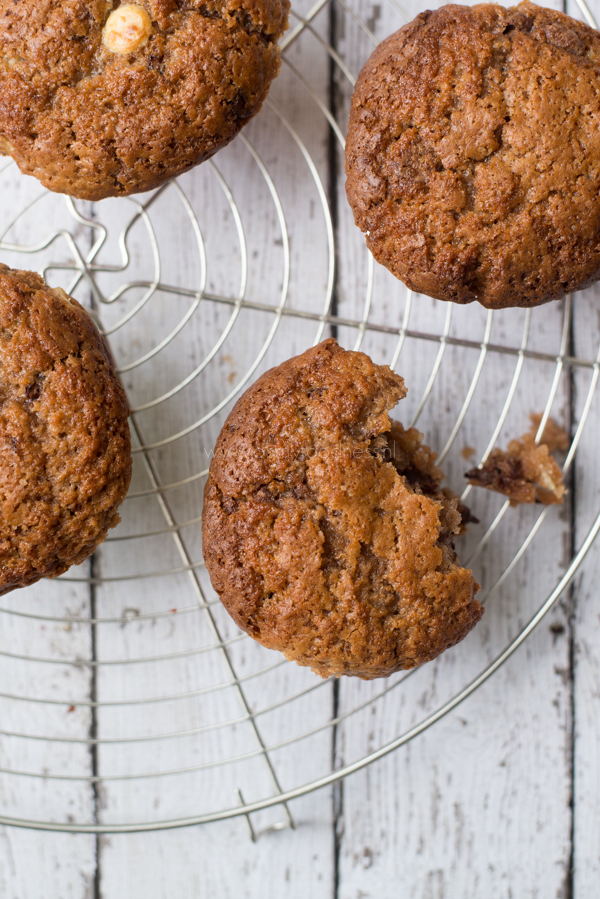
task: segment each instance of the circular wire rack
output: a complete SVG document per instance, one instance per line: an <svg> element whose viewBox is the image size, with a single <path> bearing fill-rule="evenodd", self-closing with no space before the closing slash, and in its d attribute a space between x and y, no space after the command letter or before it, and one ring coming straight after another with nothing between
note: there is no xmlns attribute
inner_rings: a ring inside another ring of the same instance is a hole
<svg viewBox="0 0 600 899"><path fill-rule="evenodd" d="M6 159L0 166L0 192L18 201L0 212L0 260L17 268L35 268L88 306L110 343L132 407L134 479L117 528L90 561L56 580L5 596L0 604L0 776L8 799L0 823L54 831L108 833L168 829L245 815L253 840L259 831L295 825L288 802L365 767L425 731L475 691L514 653L569 585L600 529L600 514L556 577L554 568L529 598L519 598L520 619L510 633L501 625L503 596L511 592L523 562L544 567L552 540L560 538L556 509L538 507L515 511L499 496L463 488L464 441L478 443L481 463L500 439L519 432L524 409L543 410L537 436L569 390L574 371L584 378L583 401L568 422L572 440L562 468L567 479L597 390L600 346L586 358L574 354L572 298L542 309L494 312L418 298L373 263L343 198L343 136L354 76L378 40L417 14L391 1L368 22L362 20L359 3L319 0L309 8L296 7L282 47L283 69L260 116L215 160L145 196L91 204L49 194ZM251 641L225 615L204 571L201 547L201 497L214 441L233 402L260 372L332 334L347 348L363 349L405 374L410 393L397 416L425 431L450 479L482 520L458 546L463 563L475 567L488 611L487 639L470 638L428 666L373 683L322 680ZM351 739L367 727L373 710L395 708L375 743ZM425 714L419 700L434 682L438 686ZM583 0L577 0L581 17L595 25Z"/></svg>

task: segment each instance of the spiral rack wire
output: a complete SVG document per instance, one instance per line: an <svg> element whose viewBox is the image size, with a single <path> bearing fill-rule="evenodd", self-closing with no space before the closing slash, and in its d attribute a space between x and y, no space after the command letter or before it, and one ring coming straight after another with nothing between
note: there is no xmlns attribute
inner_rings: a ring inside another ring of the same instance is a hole
<svg viewBox="0 0 600 899"><path fill-rule="evenodd" d="M461 483L460 440L476 439L482 462L528 406L544 410L538 433L568 394L574 371L584 378L583 399L570 421L572 441L563 466L567 479L596 394L600 362L600 336L589 323L599 348L586 356L574 352L572 299L538 310L495 313L417 298L372 262L343 199L343 135L354 76L378 40L420 11L390 2L363 22L359 3L320 0L309 8L296 7L283 46L283 70L262 113L231 146L208 164L146 196L92 205L48 194L6 159L0 168L0 193L12 199L0 209L0 259L15 267L36 269L88 305L110 342L130 399L135 462L133 486L123 508L122 523L90 561L60 578L4 597L0 606L0 780L3 802L0 824L67 832L113 833L174 828L245 815L253 840L258 830L295 826L289 804L295 798L340 780L414 739L469 697L514 653L569 585L600 530L600 513L559 572L547 564L549 546L560 537L556 509L524 511L516 529L508 503L484 492L463 490L481 520L458 551L481 579L493 640L474 636L429 666L376 683L323 681L252 642L224 614L203 570L200 530L201 496L213 442L233 402L261 371L331 334L350 348L364 348L405 375L410 393L399 416L425 429L455 487ZM519 620L510 632L500 625L502 602L523 562L540 569L540 591L519 601ZM373 742L357 741L374 710L395 709ZM422 696L435 682L435 700L422 715ZM577 0L581 16L594 25L584 0Z"/></svg>

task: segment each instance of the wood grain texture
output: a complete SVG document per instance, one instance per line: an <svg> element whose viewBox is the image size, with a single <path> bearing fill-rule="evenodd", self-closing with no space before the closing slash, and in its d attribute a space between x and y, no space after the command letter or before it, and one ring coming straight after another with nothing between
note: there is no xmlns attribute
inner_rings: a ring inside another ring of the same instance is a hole
<svg viewBox="0 0 600 899"><path fill-rule="evenodd" d="M598 748L600 737L599 713L600 707L600 640L597 633L600 616L598 577L600 555L597 544L592 549L572 587L569 597L570 615L568 635L571 647L572 731L573 818L572 839L572 865L573 895L576 899L596 894L600 880L600 757ZM573 375L573 428L577 427L586 413L586 404L591 395L592 399L574 466L572 487L576 500L575 506L573 542L576 549L580 546L598 513L598 499L600 492L597 464L600 415L593 371L575 371ZM597 285L574 297L573 352L594 361L599 358L600 346L597 329L600 292ZM584 18L576 2L569 0L567 11L578 19ZM595 2L589 7L596 18L600 18L600 6Z"/></svg>
<svg viewBox="0 0 600 899"><path fill-rule="evenodd" d="M61 823L92 818L93 794L85 779L90 775L90 754L85 743L90 729L90 707L78 704L89 700L91 671L87 664L91 657L89 628L70 620L89 616L89 589L81 584L43 581L26 590L10 593L1 600L0 657L0 806L2 815ZM0 828L0 895L15 899L45 894L68 899L87 899L93 895L96 866L96 842L93 836L74 836L11 828ZM15 212L42 192L34 179L19 177L13 165L1 174L0 233L4 232ZM32 243L57 226L65 201L43 201L36 232L35 213L6 235L6 240ZM38 268L41 258L2 252L2 261L16 267ZM81 780L51 780L46 775L61 777L80 776ZM89 565L79 568L85 578ZM66 284L60 277L55 283Z"/></svg>
<svg viewBox="0 0 600 899"><path fill-rule="evenodd" d="M574 839L573 866L575 898L594 895L600 881L600 787L599 724L600 698L600 658L598 582L599 557L598 548L594 547L575 582L571 595L571 622L570 634L572 646L574 739L573 754L574 783L573 796L574 821L573 834ZM597 515L600 484L597 470L599 414L597 396L591 407L577 456L574 475L577 500L574 541L576 548L580 545ZM595 287L576 297L574 344L577 353L585 353L590 358L596 358L600 349L598 335L589 328L589 321L598 321L598 304L600 293ZM593 372L576 372L574 379L575 423L580 421L592 383Z"/></svg>
<svg viewBox="0 0 600 899"><path fill-rule="evenodd" d="M331 685L291 702L286 717L267 710L315 685L311 674L287 665L255 679L252 674L280 659L245 640L222 651L195 652L215 643L214 626L225 640L235 640L239 632L219 607L210 610L213 620L197 609L200 593L210 601L216 598L201 566L192 575L183 573L136 582L125 592L119 582L97 588L99 614L123 621L97 629L98 658L111 661L181 653L181 658L125 667L101 666L97 694L104 701L192 694L180 699L147 705L103 706L97 715L100 739L159 737L145 742L102 744L97 761L102 775L134 779L102 781L99 814L101 821L164 820L235 806L237 788L249 802L274 793L275 786L245 708L234 688L215 689L231 680L231 664L266 746L285 742L306 728L306 721L326 725L332 710ZM180 182L202 229L206 255L206 290L218 296L243 298L267 306L265 311L242 310L231 325L232 308L204 302L181 334L155 360L124 375L133 407L147 403L198 368L227 331L227 338L205 370L178 396L135 417L146 442L161 440L184 429L224 401L232 391L262 371L315 342L319 325L276 318L274 312L284 297L287 305L320 312L327 299L327 239L318 186L302 155L301 136L321 178L327 178L326 123L291 71L285 67L262 115L213 164L194 171ZM238 896L330 896L333 889L333 834L330 790L294 805L295 831L264 832L287 819L280 806L252 816L260 841L251 843L245 819L167 833L105 837L99 842L100 895L138 897L164 894ZM188 286L200 283L204 275L185 214L170 190L150 213L161 250L161 283ZM161 484L171 484L207 468L215 438L231 405L231 399L219 414L188 436L147 456ZM174 540L162 534L156 538L107 543L99 555L98 570L104 577L178 567L182 560ZM280 785L288 788L315 778L331 767L331 737L327 727L310 738L269 756ZM191 301L164 293L134 328L137 347L131 345L131 331L123 328L111 340L117 357L124 360L148 349L174 327ZM313 39L290 50L291 63L307 72L311 88L322 96L329 72L321 50ZM132 499L124 511L124 533L165 527L155 496ZM165 495L171 512L179 523L198 519L205 477ZM202 559L198 524L181 529L184 550L194 562ZM152 487L138 455L134 493ZM141 239L135 264L142 278L145 264ZM140 773L154 774L187 769L179 774L139 778ZM237 213L243 232L242 240L234 219ZM269 181L260 168L268 165ZM230 190L235 208L226 199Z"/></svg>
<svg viewBox="0 0 600 899"><path fill-rule="evenodd" d="M567 897L570 893L571 828L570 705L568 611L559 605L515 657L457 711L403 749L344 783L340 799L339 896L345 899L401 895L405 899L440 899L456 895ZM570 509L548 515L536 539L560 549L547 558L538 543L488 599L484 620L465 642L413 676L360 717L350 718L338 728L338 764L350 762L403 732L433 712L489 663L531 616L561 576L568 561L571 532ZM436 344L407 338L395 367L406 379L410 394L397 410L405 424L418 415L418 425L435 448L446 452L444 464L450 486L460 491L465 464L460 449L474 446L479 461L494 433L515 376L516 358L487 354L459 432L452 431L481 363L480 349L446 348L432 387L430 379L439 352ZM540 512L535 509L508 510L489 543L472 561L485 598L531 530ZM408 327L416 331L465 337L477 342L485 340L486 312L475 306L452 309L448 328L448 307L422 297L413 297ZM525 362L496 445L502 445L527 429L529 412L542 410L548 400L554 365ZM407 298L402 287L376 266L372 320L406 324ZM559 350L565 304L555 304L532 318L527 347L554 354ZM471 490L467 501L481 521L456 545L462 560L468 559L503 504L499 497ZM519 348L527 318L522 310L507 310L494 315L490 341ZM366 285L368 276L360 254L348 254L356 267L340 276L340 309L343 315L360 314L354 284ZM345 19L338 24L339 50L355 75L369 52L364 36ZM552 408L555 419L570 424L570 380L566 371L559 381ZM372 19L379 39L403 23L385 7L374 6L361 16ZM362 342L381 361L395 358L394 341L382 336ZM340 239L347 248L358 240L341 198ZM348 90L340 77L340 106L347 110ZM346 709L346 684L341 684L341 707ZM418 6L404 6L409 16L417 13ZM420 401L429 387L430 393L423 409ZM366 685L365 696L376 691Z"/></svg>

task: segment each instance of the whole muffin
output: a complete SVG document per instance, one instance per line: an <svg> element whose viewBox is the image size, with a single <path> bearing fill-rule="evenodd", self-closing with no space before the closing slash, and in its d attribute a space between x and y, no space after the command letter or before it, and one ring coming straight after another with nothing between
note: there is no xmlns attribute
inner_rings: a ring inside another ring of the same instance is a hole
<svg viewBox="0 0 600 899"><path fill-rule="evenodd" d="M206 488L203 521L204 558L213 585L234 621L257 641L324 676L347 674L370 679L422 664L464 638L484 612L473 596L479 588L470 571L460 567L450 540L462 525L457 501L439 490L440 471L434 465L435 455L419 441L422 435L390 422L388 412L406 393L403 380L387 366L377 366L365 354L344 351L332 338L264 374L238 401L218 438Z"/></svg>
<svg viewBox="0 0 600 899"><path fill-rule="evenodd" d="M246 122L258 112L281 65L277 41L287 26L289 0L143 0L125 4L107 0L0 0L0 153L12 156L24 173L36 176L47 188L91 201L149 190L205 160L232 140Z"/></svg>
<svg viewBox="0 0 600 899"><path fill-rule="evenodd" d="M360 74L352 101L346 155L347 194L357 225L365 232L372 255L412 289L439 299L467 303L477 300L486 307L535 306L587 286L600 278L600 33L561 13L526 2L509 9L490 3L469 7L451 5L423 13L377 47Z"/></svg>
<svg viewBox="0 0 600 899"><path fill-rule="evenodd" d="M129 487L132 466L127 401L114 369L108 348L85 309L59 289L50 289L38 274L11 270L0 264L0 595L47 577L59 576L72 565L84 561L120 520L117 510Z"/></svg>

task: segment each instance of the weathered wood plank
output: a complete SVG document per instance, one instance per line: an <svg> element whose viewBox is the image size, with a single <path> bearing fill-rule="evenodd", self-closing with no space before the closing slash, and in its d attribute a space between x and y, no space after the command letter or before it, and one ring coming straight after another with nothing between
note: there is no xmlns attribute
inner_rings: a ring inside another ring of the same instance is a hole
<svg viewBox="0 0 600 899"><path fill-rule="evenodd" d="M99 616L118 620L97 627L97 652L103 662L182 653L176 658L140 664L99 666L99 689L98 736L103 741L127 738L129 743L102 742L97 757L102 777L100 819L104 822L157 821L191 816L237 805L236 789L250 802L277 791L246 708L252 709L263 744L276 747L313 727L326 727L309 739L269 752L270 763L283 790L316 778L331 770L331 735L326 726L332 712L331 684L278 707L314 685L314 675L287 664L253 678L255 673L282 660L246 639L236 644L237 630L219 605L210 607L213 623L197 608L199 593L216 600L202 566L189 573L100 585L96 592ZM214 357L185 390L156 407L140 411L135 420L148 444L190 427L223 401L223 410L187 436L147 455L157 479L167 486L207 469L214 440L233 402L227 396L267 368L312 345L321 330L318 323L275 317L279 303L319 313L326 305L329 281L327 223L321 203L327 186L327 123L308 92L286 64L263 112L225 152L179 181L197 218L206 245L206 292L225 298L243 297L268 308L236 312L231 305L203 301L180 335L151 362L123 374L134 408L164 394L201 365L217 347ZM294 804L295 831L262 834L254 845L243 819L168 833L106 837L100 841L100 875L102 896L149 897L176 888L184 895L278 895L328 897L333 891L332 810L330 790ZM106 544L99 555L98 572L106 578L179 567L183 558L201 561L200 511L205 476L164 494L174 521L194 523L181 529L181 547L169 534ZM161 283L200 289L204 273L189 222L173 187L147 212L161 249ZM110 337L117 358L127 362L148 350L174 329L192 300L164 292L153 298L141 316ZM322 97L327 88L328 64L315 37L306 34L289 50L288 59L306 74L308 85ZM127 500L123 515L124 534L165 528L165 517L154 495ZM133 279L149 268L142 233L131 235ZM280 805L252 817L258 833L287 819ZM138 454L134 494L153 486ZM214 625L228 644L227 660L219 649L196 651L216 643ZM109 321L135 302L135 291L104 318ZM231 685L231 666L242 683L244 702ZM185 697L140 705L135 700L179 695ZM106 207L106 215L118 218L122 210ZM308 153L316 168L312 173L302 152ZM141 773L163 775L139 779Z"/></svg>
<svg viewBox="0 0 600 899"><path fill-rule="evenodd" d="M600 556L597 543L592 548L572 591L571 602L572 619L569 632L572 648L573 690L573 766L574 848L573 857L574 897L584 897L595 894L600 878L600 825L598 812L599 778L600 643L598 632L600 605L598 599L598 576ZM600 398L596 389L578 449L574 473L577 502L575 524L575 547L579 548L600 510L600 482L598 474L598 436L600 424ZM597 328L590 328L589 323L598 321L598 305L600 291L595 287L576 296L574 347L577 355L593 359L598 357L600 342ZM594 384L592 371L577 371L574 377L575 409L574 419L577 426L585 412L586 401Z"/></svg>
<svg viewBox="0 0 600 899"><path fill-rule="evenodd" d="M452 895L566 895L570 863L569 658L566 610L559 607L518 654L460 709L417 740L343 784L339 825L340 898L386 895L391 883L403 897L446 897ZM364 712L343 721L338 730L338 764L352 762L423 720L485 667L537 608L565 569L570 539L570 515L552 510L528 553L490 598L483 621L466 641L417 673ZM409 394L397 411L406 424L418 415L418 424L436 449L446 451L444 465L451 488L463 490L463 471L481 458L492 438L515 378L516 359L464 348L447 347L432 385L431 380L440 345L407 337L395 366L406 379ZM527 316L517 309L495 314L491 323L480 307L451 308L423 297L413 297L408 321L405 288L375 265L371 320L418 331L520 347ZM509 510L472 564L487 594L523 543L539 515L539 509ZM542 410L547 403L556 366L525 361L497 443L502 445L527 429L529 412ZM340 178L340 240L351 263L340 275L339 300L341 314L358 317L363 309L355 284L367 289L368 269L360 238L347 211ZM564 306L556 304L533 313L527 346L554 354L559 352ZM502 498L474 490L467 499L482 522L456 545L462 559L468 559L501 508ZM340 14L337 31L340 53L355 75L371 50L366 38ZM389 5L351 6L375 25L378 40L404 23ZM361 346L379 361L396 361L397 349L393 336L366 336ZM343 713L380 691L382 686L344 684L339 688ZM569 422L569 378L560 377L551 413L560 421ZM346 81L339 77L339 103L342 122L346 122L349 92ZM458 433L453 428L477 376L477 382ZM460 453L464 446L473 446L478 454L467 464ZM343 328L341 335L350 346L356 336ZM403 4L410 16L420 11L417 4Z"/></svg>
<svg viewBox="0 0 600 899"><path fill-rule="evenodd" d="M0 832L0 894L7 899L28 899L33 896L51 895L57 899L89 899L94 896L95 862L94 838L90 836L44 833L38 831L3 828Z"/></svg>
<svg viewBox="0 0 600 899"><path fill-rule="evenodd" d="M570 617L568 635L571 647L572 701L573 845L572 868L574 899L581 899L596 892L600 881L600 824L598 812L598 797L600 789L598 748L600 736L599 714L600 702L600 641L598 637L599 608L597 587L600 553L597 542L592 548L570 594ZM573 427L578 428L587 413L574 465L573 488L576 498L574 521L574 547L579 548L600 510L600 485L597 462L600 419L599 398L593 371L575 370L572 381L574 398ZM573 351L576 356L593 360L599 359L600 341L598 333L598 303L600 295L597 285L574 297L574 320ZM579 19L585 19L575 1L568 2L568 13ZM600 4L593 2L588 5L596 20L600 20Z"/></svg>
<svg viewBox="0 0 600 899"><path fill-rule="evenodd" d="M89 697L91 673L86 664L91 652L88 626L67 621L89 616L89 589L85 584L57 582L40 583L25 591L16 591L0 599L0 809L3 816L36 821L92 823L93 817L92 791L85 779L90 775L90 754L85 743L90 725ZM96 855L94 836L77 837L12 828L0 828L0 895L13 899L42 894L80 899L93 895ZM42 191L36 181L22 177L13 164L0 173L0 235L17 212ZM64 200L54 197L41 203L5 236L8 241L32 244L64 219ZM37 268L41 258L0 251L0 261L21 268ZM74 576L87 577L88 565L79 568ZM57 252L65 259L70 255L63 245ZM55 276L51 283L66 286L66 281ZM59 779L79 776L80 780Z"/></svg>

